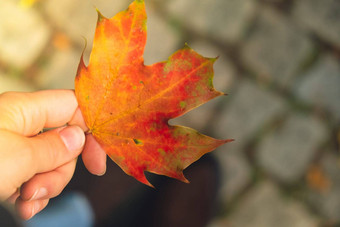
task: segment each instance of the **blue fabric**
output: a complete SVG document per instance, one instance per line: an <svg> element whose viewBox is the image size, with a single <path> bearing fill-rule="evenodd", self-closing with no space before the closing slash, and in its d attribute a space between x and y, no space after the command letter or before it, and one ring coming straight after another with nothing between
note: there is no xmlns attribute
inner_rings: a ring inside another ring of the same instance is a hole
<svg viewBox="0 0 340 227"><path fill-rule="evenodd" d="M94 220L94 215L91 207L86 197L79 193L73 193L75 192L66 194L60 198L52 204L48 205L45 209L30 220L25 222L24 225L26 227L61 227L59 226L68 227L89 227L93 226Z"/></svg>

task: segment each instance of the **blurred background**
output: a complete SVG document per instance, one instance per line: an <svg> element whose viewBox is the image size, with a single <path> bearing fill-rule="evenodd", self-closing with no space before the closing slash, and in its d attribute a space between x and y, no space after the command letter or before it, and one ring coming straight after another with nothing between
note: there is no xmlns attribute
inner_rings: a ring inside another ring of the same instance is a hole
<svg viewBox="0 0 340 227"><path fill-rule="evenodd" d="M207 191L215 193L211 198L216 199L207 221L200 222L210 227L231 226L240 227L253 226L295 226L340 226L340 158L339 154L340 134L340 0L146 0L148 19L148 38L144 56L146 65L162 61L186 43L205 57L220 57L215 64L214 84L217 90L227 93L227 97L220 97L171 122L188 126L216 138L234 138L235 142L229 143L214 151L208 158L216 161L204 161L188 168L191 191L185 192L186 184L173 187L174 193L168 192L167 196L181 197L183 205L194 201L206 207L198 188L212 186ZM84 61L88 62L97 18L96 7L105 17L112 17L118 12L127 8L131 1L122 0L0 0L0 92L11 91L33 91L43 89L73 89L75 75L81 54L85 45L84 36L87 41ZM145 186L135 183L111 162L107 164L119 175L107 173L112 178L119 179L119 183L106 181L102 183L103 190L99 198L87 191L91 204L112 201L107 197L117 197L104 209L113 209L119 207L127 191L143 191ZM101 187L87 174L74 183L80 187ZM185 193L194 195L196 190L199 196L188 199ZM192 217L197 219L202 214L193 214ZM210 170L217 174L209 175Z"/></svg>

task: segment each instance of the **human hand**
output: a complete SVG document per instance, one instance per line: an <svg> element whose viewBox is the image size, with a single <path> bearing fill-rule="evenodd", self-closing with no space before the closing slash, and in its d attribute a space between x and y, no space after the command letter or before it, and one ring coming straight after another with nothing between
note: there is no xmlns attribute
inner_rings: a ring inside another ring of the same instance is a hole
<svg viewBox="0 0 340 227"><path fill-rule="evenodd" d="M51 90L31 93L5 93L0 95L0 190L0 200L15 201L17 209L22 218L29 219L44 208L50 199L60 194L73 175L78 155L83 151L82 156L85 165L90 172L97 175L105 174L106 167L106 155L90 134L87 137L84 151L86 127L80 111L73 90ZM38 134L45 128L56 128L51 130Z"/></svg>

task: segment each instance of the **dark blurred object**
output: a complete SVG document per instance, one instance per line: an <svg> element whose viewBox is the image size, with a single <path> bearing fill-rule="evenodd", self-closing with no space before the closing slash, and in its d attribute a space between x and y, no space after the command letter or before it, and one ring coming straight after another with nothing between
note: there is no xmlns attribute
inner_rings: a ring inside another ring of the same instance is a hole
<svg viewBox="0 0 340 227"><path fill-rule="evenodd" d="M73 192L64 193L62 196L58 196L57 198L50 201L51 205L47 206L44 210L36 215L31 219L25 222L25 227L89 227L93 227L94 223L94 216L92 208L87 199L84 195L78 192L73 191Z"/></svg>
<svg viewBox="0 0 340 227"><path fill-rule="evenodd" d="M4 204L0 204L0 227L20 227L19 220L13 213L8 210Z"/></svg>
<svg viewBox="0 0 340 227"><path fill-rule="evenodd" d="M125 227L134 226L174 226L178 227L185 226L196 226L194 227L206 226L212 216L215 206L215 201L218 185L218 166L214 159L211 155L207 155L186 169L185 174L191 183L186 184L170 178L147 173L147 177L156 189L143 185L131 177L127 176L121 169L110 160L107 164L107 171L105 175L101 177L92 176L87 171L80 160L75 175L67 190L76 190L84 193L89 200L94 210L96 218L96 226L100 227L113 226Z"/></svg>

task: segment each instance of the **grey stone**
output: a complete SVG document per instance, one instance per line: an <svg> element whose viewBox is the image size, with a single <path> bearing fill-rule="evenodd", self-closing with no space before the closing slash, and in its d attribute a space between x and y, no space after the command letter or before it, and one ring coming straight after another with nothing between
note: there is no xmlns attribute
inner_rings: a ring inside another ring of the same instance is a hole
<svg viewBox="0 0 340 227"><path fill-rule="evenodd" d="M291 114L286 121L282 125L277 127L275 131L270 133L259 143L257 159L259 163L265 170L267 172L281 181L285 183L294 183L303 176L321 143L325 142L328 136L328 133L324 123L310 115L295 114Z"/></svg>
<svg viewBox="0 0 340 227"><path fill-rule="evenodd" d="M220 200L227 204L245 188L252 180L251 168L244 155L242 148L255 134L263 126L285 111L286 103L279 97L250 81L244 79L237 89L236 93L231 92L227 99L231 99L230 103L222 110L221 117L212 122L212 130L217 138L234 138L236 141L226 144L221 148L214 152L221 167L222 173L222 180L221 189L219 195Z"/></svg>
<svg viewBox="0 0 340 227"><path fill-rule="evenodd" d="M263 0L267 2L280 3L288 0Z"/></svg>
<svg viewBox="0 0 340 227"><path fill-rule="evenodd" d="M340 60L330 55L326 55L319 59L319 60L295 85L294 92L297 96L301 100L309 104L314 105L328 109L333 115L337 120L340 120Z"/></svg>
<svg viewBox="0 0 340 227"><path fill-rule="evenodd" d="M166 2L167 9L172 16L180 20L180 22L199 32L221 40L222 41L226 41L234 42L239 40L247 24L251 18L256 8L256 2L251 0L227 0L229 1L221 0L172 0Z"/></svg>
<svg viewBox="0 0 340 227"><path fill-rule="evenodd" d="M105 17L110 18L112 17L119 12L124 10L128 8L129 4L133 2L132 1L120 0L94 0L90 1L93 2L93 7L96 7ZM148 5L147 1L146 4L147 5Z"/></svg>
<svg viewBox="0 0 340 227"><path fill-rule="evenodd" d="M306 35L287 18L283 17L280 13L268 8L264 8L261 12L259 19L254 27L252 32L243 46L241 53L243 60L248 67L257 74L260 78L271 81L275 81L285 88L290 85L292 78L295 74L300 66L309 56L313 50L311 42Z"/></svg>
<svg viewBox="0 0 340 227"><path fill-rule="evenodd" d="M240 227L273 227L271 226L280 227L309 227L318 226L319 220L312 216L301 203L292 199L285 198L280 192L278 188L273 184L269 182L263 182L257 186L245 196L242 199L231 216L223 220L217 220L209 226L220 227L221 226Z"/></svg>
<svg viewBox="0 0 340 227"><path fill-rule="evenodd" d="M12 77L9 75L4 74L6 73L2 73L0 70L0 94L4 92L10 91L27 92L33 91L35 90L33 86L25 82L22 79L18 78Z"/></svg>
<svg viewBox="0 0 340 227"><path fill-rule="evenodd" d="M148 16L147 25L147 42L145 47L144 56L145 64L148 65L158 62L167 60L178 48L184 46L184 44L178 45L180 40L178 35L174 29L161 17L155 12L155 9L147 4L149 2L146 2L146 8Z"/></svg>
<svg viewBox="0 0 340 227"><path fill-rule="evenodd" d="M18 1L10 0L0 1L0 61L18 68L20 69L24 69L32 64L42 51L47 43L50 35L50 31L48 27L36 11L32 8L25 8L19 7Z"/></svg>
<svg viewBox="0 0 340 227"><path fill-rule="evenodd" d="M313 31L321 37L326 40L340 47L340 1L336 0L298 0L300 1L295 1L294 14L298 21Z"/></svg>
<svg viewBox="0 0 340 227"><path fill-rule="evenodd" d="M224 107L221 114L221 118L216 120L216 123L213 124L213 130L218 137L223 138L235 138L234 146L241 147L249 141L249 139L253 138L258 130L276 117L285 112L286 104L281 98L257 84L247 80L243 80L239 86L236 92L228 94L228 99L231 99L230 103Z"/></svg>
<svg viewBox="0 0 340 227"><path fill-rule="evenodd" d="M339 217L340 209L340 168L339 163L340 159L339 155L335 155L337 152L330 153L330 152L323 157L321 161L320 166L323 176L329 185L322 190L318 190L310 188L308 196L311 203L329 222L333 222L340 223L340 215Z"/></svg>
<svg viewBox="0 0 340 227"><path fill-rule="evenodd" d="M219 164L221 171L221 185L219 189L218 197L218 201L222 202L223 206L227 205L238 195L251 183L252 179L252 170L244 154L241 149L236 149L232 142L225 145L213 152Z"/></svg>
<svg viewBox="0 0 340 227"><path fill-rule="evenodd" d="M67 33L70 38L77 43L83 47L85 43L84 38L87 40L88 46L87 50L90 50L92 45L94 34L95 29L97 21L97 13L93 4L89 1L76 0L72 1L66 0L45 0L47 1L42 1L45 14L53 24L63 31Z"/></svg>
<svg viewBox="0 0 340 227"><path fill-rule="evenodd" d="M37 86L41 89L74 89L74 82L78 66L80 59L81 51L77 51L71 48L66 49L55 49L52 56L49 58L45 64L40 67L39 73L35 76L34 81Z"/></svg>

